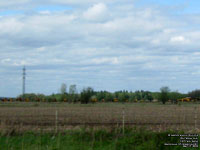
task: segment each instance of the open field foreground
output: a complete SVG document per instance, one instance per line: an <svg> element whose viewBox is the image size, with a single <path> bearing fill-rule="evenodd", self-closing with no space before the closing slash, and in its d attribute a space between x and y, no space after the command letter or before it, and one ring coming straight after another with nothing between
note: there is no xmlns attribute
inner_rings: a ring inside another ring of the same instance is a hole
<svg viewBox="0 0 200 150"><path fill-rule="evenodd" d="M168 137L168 134L183 134L183 132L179 132L177 133L169 131L165 132L161 132L157 133L143 130L139 130L129 129L125 128L124 133L119 129L114 129L110 131L104 130L86 130L82 129L78 131L77 130L69 131L62 133L55 134L49 133L29 133L9 135L0 135L0 149L5 150L184 150L189 149L196 150L199 148L186 148L181 145L171 146L166 146L165 143L179 143L180 139L175 137Z"/></svg>
<svg viewBox="0 0 200 150"><path fill-rule="evenodd" d="M0 103L0 131L7 132L41 131L55 131L57 132L72 129L78 129L83 127L96 128L105 128L109 129L115 127L144 127L149 130L156 131L177 130L187 132L192 132L199 133L200 125L200 108L199 104L170 105L152 104L137 104L133 103L127 104L116 104L110 103L81 105L81 104L47 103Z"/></svg>

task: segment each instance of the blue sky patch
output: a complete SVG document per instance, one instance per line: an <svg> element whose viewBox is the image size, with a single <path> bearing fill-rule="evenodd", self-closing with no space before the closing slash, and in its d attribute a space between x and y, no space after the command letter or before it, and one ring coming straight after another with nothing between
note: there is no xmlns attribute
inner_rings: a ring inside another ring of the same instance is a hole
<svg viewBox="0 0 200 150"><path fill-rule="evenodd" d="M52 11L50 12L56 11L60 11L70 10L74 9L70 6L66 6L56 5L48 5L50 6L47 5L45 6L40 6L34 9L34 10L39 11Z"/></svg>

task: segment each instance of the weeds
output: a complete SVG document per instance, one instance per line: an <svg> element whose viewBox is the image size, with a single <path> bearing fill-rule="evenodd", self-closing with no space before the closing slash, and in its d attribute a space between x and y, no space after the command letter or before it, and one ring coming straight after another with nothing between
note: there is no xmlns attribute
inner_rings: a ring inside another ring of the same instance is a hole
<svg viewBox="0 0 200 150"><path fill-rule="evenodd" d="M124 135L122 133L122 129L117 129L109 131L105 130L87 130L83 129L75 131L67 131L64 133L52 134L54 133L43 133L37 134L29 132L30 133L25 133L21 135L16 134L16 135L9 136L1 135L0 140L0 149L7 150L12 150L10 149L19 150L32 150L36 149L45 150L74 150L76 149L87 150L91 149L96 150L137 150L144 149L153 150L160 149L164 150L185 149L180 146L164 146L164 143L178 143L179 139L175 137L171 138L168 137L168 134L179 134L172 131L168 131L159 133L143 130L136 130L132 128L125 128ZM183 131L178 133L183 134Z"/></svg>

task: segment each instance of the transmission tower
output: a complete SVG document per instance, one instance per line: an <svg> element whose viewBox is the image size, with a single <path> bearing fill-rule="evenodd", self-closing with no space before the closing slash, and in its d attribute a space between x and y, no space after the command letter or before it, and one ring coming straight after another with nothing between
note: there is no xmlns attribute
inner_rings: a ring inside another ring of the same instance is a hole
<svg viewBox="0 0 200 150"><path fill-rule="evenodd" d="M26 69L24 65L23 70L23 74L21 75L23 75L22 79L23 77L22 88L22 95L24 100L25 92L25 83Z"/></svg>

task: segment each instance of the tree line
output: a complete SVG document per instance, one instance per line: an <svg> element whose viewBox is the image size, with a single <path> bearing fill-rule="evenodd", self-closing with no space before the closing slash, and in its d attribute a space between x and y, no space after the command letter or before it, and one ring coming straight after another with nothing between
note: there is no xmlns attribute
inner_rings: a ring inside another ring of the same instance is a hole
<svg viewBox="0 0 200 150"><path fill-rule="evenodd" d="M185 97L198 98L200 99L200 90L195 90L186 94L181 93L177 91L171 91L169 87L161 87L159 92L155 92L140 90L134 91L136 92L124 90L112 92L104 91L95 91L93 88L89 87L85 88L80 92L77 91L76 85L70 85L68 91L66 84L62 84L60 89L60 93L48 95L41 94L37 94L31 93L33 94L28 94L17 96L22 100L35 101L56 102L64 102L75 103L80 102L84 104L90 103L101 102L145 102L143 101L149 102L156 101L160 101L164 104L169 100L173 103L177 103L177 100Z"/></svg>

